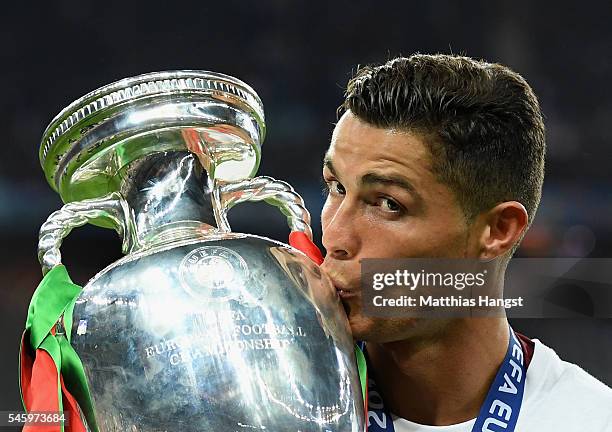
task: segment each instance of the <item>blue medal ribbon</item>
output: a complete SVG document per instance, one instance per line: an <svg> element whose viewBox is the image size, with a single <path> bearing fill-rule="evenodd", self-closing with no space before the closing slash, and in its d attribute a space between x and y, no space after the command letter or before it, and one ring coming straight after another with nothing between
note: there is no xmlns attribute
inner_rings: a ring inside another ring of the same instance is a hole
<svg viewBox="0 0 612 432"><path fill-rule="evenodd" d="M509 346L505 357L490 388L471 432L514 432L522 403L524 392L526 373L523 349L514 331L510 328ZM378 392L374 381L368 377L368 389L367 393L368 403L367 421L368 427L368 432L380 432L387 431L394 432L393 419L391 415L385 408L383 399ZM363 344L361 349L365 349Z"/></svg>

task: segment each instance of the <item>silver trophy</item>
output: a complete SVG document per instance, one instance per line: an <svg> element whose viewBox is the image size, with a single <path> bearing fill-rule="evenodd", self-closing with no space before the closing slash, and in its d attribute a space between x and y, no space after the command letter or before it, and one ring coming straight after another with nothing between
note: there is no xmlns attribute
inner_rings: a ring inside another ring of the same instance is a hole
<svg viewBox="0 0 612 432"><path fill-rule="evenodd" d="M229 209L242 201L264 201L281 209L292 231L300 231L311 237L308 213L300 196L287 183L268 177L256 177L265 130L263 105L252 88L231 76L203 71L172 71L142 75L112 83L90 93L68 106L51 122L44 134L39 157L47 179L66 204L40 228L39 256L44 272L59 264L62 239L74 228L89 223L118 231L126 256L97 273L85 286L73 310L72 344L84 364L99 431L274 431L362 431L364 423L361 390L349 328L333 286L312 261L289 245L258 236L231 232L226 216Z"/></svg>

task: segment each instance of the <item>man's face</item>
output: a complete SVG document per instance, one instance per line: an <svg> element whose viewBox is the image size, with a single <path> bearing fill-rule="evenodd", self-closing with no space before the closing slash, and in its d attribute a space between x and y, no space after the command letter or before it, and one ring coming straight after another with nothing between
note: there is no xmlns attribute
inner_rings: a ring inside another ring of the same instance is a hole
<svg viewBox="0 0 612 432"><path fill-rule="evenodd" d="M467 257L475 254L470 245L469 229L453 192L437 180L431 170L431 154L419 135L374 127L360 120L349 111L342 116L334 131L324 164L323 175L329 191L322 213L323 244L327 252L323 268L333 281L344 304L355 339L382 342L388 342L405 339L415 334L415 329L421 327L415 319L383 319L364 316L362 312L360 286L360 259L365 258L457 257Z"/></svg>

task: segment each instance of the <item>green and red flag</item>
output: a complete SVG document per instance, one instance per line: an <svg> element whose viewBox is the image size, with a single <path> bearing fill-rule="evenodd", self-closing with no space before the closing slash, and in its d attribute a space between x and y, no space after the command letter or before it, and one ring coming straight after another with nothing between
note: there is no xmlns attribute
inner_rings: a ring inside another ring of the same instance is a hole
<svg viewBox="0 0 612 432"><path fill-rule="evenodd" d="M29 306L25 329L22 336L20 354L20 386L22 402L26 412L52 412L65 413L69 422L56 424L42 425L25 425L23 432L85 432L86 428L81 417L81 412L91 431L98 432L87 382L81 361L70 344L70 330L72 326L72 309L82 288L72 282L64 266L60 265L55 267L46 274L33 295Z"/></svg>

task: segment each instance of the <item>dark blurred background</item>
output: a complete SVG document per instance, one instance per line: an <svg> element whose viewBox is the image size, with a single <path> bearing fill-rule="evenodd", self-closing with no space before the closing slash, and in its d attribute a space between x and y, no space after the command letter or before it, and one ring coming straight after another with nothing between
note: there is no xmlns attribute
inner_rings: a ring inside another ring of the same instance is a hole
<svg viewBox="0 0 612 432"><path fill-rule="evenodd" d="M302 194L312 214L316 238L320 238L319 214L324 200L320 191L321 159L326 149L346 82L359 64L381 62L402 53L460 53L508 65L526 77L539 96L546 118L548 146L546 179L541 206L536 219L519 252L519 256L550 257L612 257L612 151L610 145L612 54L611 2L529 1L350 1L247 1L99 2L58 0L51 2L5 2L0 20L1 65L0 131L0 200L1 252L0 324L4 335L0 360L0 410L20 409L17 368L18 348L29 300L41 276L36 256L38 229L48 215L62 204L45 181L38 160L39 140L48 122L68 103L95 88L121 78L151 71L174 69L204 69L232 74L252 85L265 103L268 132L259 173L288 181ZM545 342L565 359L577 363L608 384L612 384L612 320L583 319L513 321L515 329ZM63 246L64 261L75 281L81 284L120 256L120 242L114 232L88 226L72 233ZM238 206L229 217L235 231L250 232L284 240L289 232L282 217L264 204Z"/></svg>

